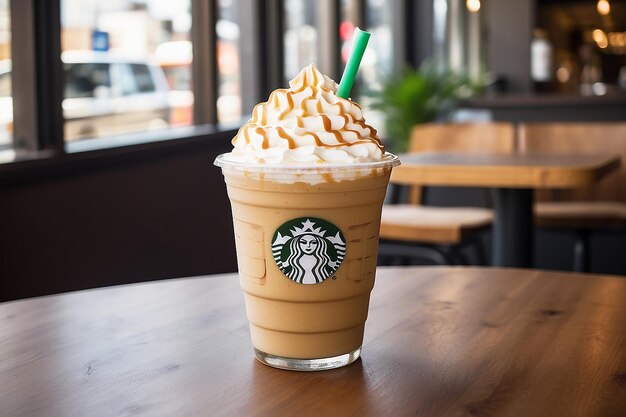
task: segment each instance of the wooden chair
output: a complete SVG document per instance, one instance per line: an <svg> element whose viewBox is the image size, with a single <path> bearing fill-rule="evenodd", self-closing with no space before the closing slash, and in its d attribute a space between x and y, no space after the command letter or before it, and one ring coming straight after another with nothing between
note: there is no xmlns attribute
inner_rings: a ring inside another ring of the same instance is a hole
<svg viewBox="0 0 626 417"><path fill-rule="evenodd" d="M493 213L491 209L476 207L436 207L422 205L422 188L414 185L408 193L408 204L386 204L383 208L380 233L381 242L379 250L382 258L395 256L406 257L429 258L440 264L468 263L459 250L468 245L474 245L477 251L478 263L486 264L483 247L477 235L490 227L493 219ZM514 151L515 133L513 125L509 123L463 123L461 124L427 124L415 126L411 134L409 149L410 153L429 152L479 152L510 153Z"/></svg>
<svg viewBox="0 0 626 417"><path fill-rule="evenodd" d="M574 250L574 271L588 271L590 255L589 241L590 233L595 230L626 230L626 122L587 122L585 123L528 123L519 125L519 152L589 153L611 153L620 155L623 162L619 171L610 175L591 187L583 189L561 190L540 190L535 193L535 222L540 227L572 231L577 235Z"/></svg>

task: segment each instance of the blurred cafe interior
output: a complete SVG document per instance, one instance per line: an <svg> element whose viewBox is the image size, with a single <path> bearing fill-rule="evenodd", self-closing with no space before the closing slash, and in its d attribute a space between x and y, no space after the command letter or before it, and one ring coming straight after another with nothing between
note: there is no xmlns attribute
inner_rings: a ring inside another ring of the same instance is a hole
<svg viewBox="0 0 626 417"><path fill-rule="evenodd" d="M464 265L505 266L626 276L626 0L611 0L0 0L0 302L112 285L237 271L231 214L223 178L213 162L217 155L231 150L231 141L254 107L311 63L338 82L348 59L355 27L371 32L371 38L351 98L362 105L366 121L377 128L387 150L400 155L404 168L393 175L382 217L378 265ZM543 155L544 171L487 170L474 176L471 164L453 165L475 151L498 157ZM428 162L437 153L448 152L449 170L410 180L412 160ZM602 154L613 158L600 166L576 158ZM558 166L566 155L568 169Z"/></svg>

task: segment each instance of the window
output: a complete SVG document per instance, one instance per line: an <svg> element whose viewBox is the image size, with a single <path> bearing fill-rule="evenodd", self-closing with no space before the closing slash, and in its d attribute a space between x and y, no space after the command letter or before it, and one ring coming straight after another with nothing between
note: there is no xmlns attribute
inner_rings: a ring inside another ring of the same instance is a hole
<svg viewBox="0 0 626 417"><path fill-rule="evenodd" d="M341 46L341 66L342 72L345 67L350 51L350 41L356 25L354 21L355 20L354 2L350 0L340 0L340 24L339 31Z"/></svg>
<svg viewBox="0 0 626 417"><path fill-rule="evenodd" d="M359 26L374 33L351 97L367 106L366 90L375 87L392 66L393 51L408 52L394 46L392 16L400 16L409 7L407 2L386 2L382 0L332 0L321 2L294 0L261 3L254 0L113 0L61 0L55 2L0 0L0 148L14 155L10 158L0 157L4 162L18 158L37 158L204 134L213 127L169 130L163 128L178 126L190 126L195 123L238 122L256 103L267 98L268 92L295 76L302 67L312 63L339 82L341 67L349 55L354 27ZM414 38L411 27L404 36ZM400 45L411 47L417 49L411 41ZM54 22L61 21L60 34ZM21 111L13 117L13 106ZM13 49L11 39L19 39ZM20 52L12 57L12 50Z"/></svg>
<svg viewBox="0 0 626 417"><path fill-rule="evenodd" d="M134 132L143 132L178 125L192 125L193 101L191 67L192 63L191 46L191 0L174 2L166 0L141 1L121 0L108 2L77 0L61 0L62 31L61 35L65 76L63 108L65 141L73 141Z"/></svg>
<svg viewBox="0 0 626 417"><path fill-rule="evenodd" d="M11 97L11 80L10 71L8 70L3 70L5 71L0 71L0 97ZM8 67L8 65L5 66Z"/></svg>
<svg viewBox="0 0 626 417"><path fill-rule="evenodd" d="M389 75L393 69L393 41L392 36L393 14L393 9L386 4L385 0L366 0L365 25L368 31L372 34L370 42L362 62L360 70L363 76L363 82L371 88L375 88L379 87L383 77Z"/></svg>
<svg viewBox="0 0 626 417"><path fill-rule="evenodd" d="M123 96L130 96L138 94L139 90L138 91L137 81L134 76L132 72L131 67L127 64L123 64L117 63L111 65L111 69L113 74L113 78L116 79L115 85L118 90L117 92Z"/></svg>
<svg viewBox="0 0 626 417"><path fill-rule="evenodd" d="M137 91L140 93L147 93L156 91L155 86L154 80L155 76L151 71L147 65L139 64L131 64L130 66L132 70L132 75L137 85Z"/></svg>
<svg viewBox="0 0 626 417"><path fill-rule="evenodd" d="M96 97L98 91L109 89L111 87L110 76L110 64L104 64L68 63L64 64L65 86L65 91L64 96L69 99L78 98Z"/></svg>
<svg viewBox="0 0 626 417"><path fill-rule="evenodd" d="M0 150L5 149L12 148L13 118L12 85L11 80L11 34L10 19L9 0L0 0Z"/></svg>
<svg viewBox="0 0 626 417"><path fill-rule="evenodd" d="M218 86L218 95L217 102L218 120L221 122L228 122L239 121L242 116L241 91L241 81L240 77L241 71L239 59L240 27L237 22L236 9L236 0L219 0L218 5L218 19L216 24L217 46Z"/></svg>
<svg viewBox="0 0 626 417"><path fill-rule="evenodd" d="M283 39L284 45L284 75L286 80L290 80L297 75L302 68L310 64L318 61L317 51L318 45L318 36L316 26L316 11L315 6L319 6L317 2L313 2L304 0L285 0L284 5L284 21L285 31Z"/></svg>
<svg viewBox="0 0 626 417"><path fill-rule="evenodd" d="M354 100L360 103L366 110L367 122L379 129L379 133L384 136L382 115L368 108L371 102L366 93L379 88L384 77L392 73L394 60L393 53L394 48L393 39L393 21L394 7L384 0L340 0L340 15L341 21L339 30L341 43L341 64L343 69L351 52L353 31L357 25L372 34L371 38L362 60L352 96Z"/></svg>

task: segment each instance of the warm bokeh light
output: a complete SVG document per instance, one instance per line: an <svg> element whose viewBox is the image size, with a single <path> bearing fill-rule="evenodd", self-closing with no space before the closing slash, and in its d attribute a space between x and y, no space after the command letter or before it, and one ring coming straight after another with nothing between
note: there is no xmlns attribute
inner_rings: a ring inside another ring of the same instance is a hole
<svg viewBox="0 0 626 417"><path fill-rule="evenodd" d="M608 34L609 43L611 47L622 48L626 46L626 32L612 32Z"/></svg>
<svg viewBox="0 0 626 417"><path fill-rule="evenodd" d="M596 42L599 47L604 49L608 47L608 40L607 36L603 30L599 29L595 29L592 33L593 40Z"/></svg>
<svg viewBox="0 0 626 417"><path fill-rule="evenodd" d="M597 10L600 15L608 15L610 12L610 4L608 0L598 0L597 5Z"/></svg>
<svg viewBox="0 0 626 417"><path fill-rule="evenodd" d="M479 11L481 7L481 3L480 0L467 0L466 2L466 6L469 11L472 12L477 12Z"/></svg>
<svg viewBox="0 0 626 417"><path fill-rule="evenodd" d="M593 29L592 35L593 39L596 43L601 42L601 40L605 38L605 36L604 32L600 29L595 29L594 31Z"/></svg>
<svg viewBox="0 0 626 417"><path fill-rule="evenodd" d="M561 66L563 67L559 67L556 73L556 76L559 82L564 83L568 82L570 79L570 71L568 68Z"/></svg>
<svg viewBox="0 0 626 417"><path fill-rule="evenodd" d="M340 38L342 41L346 41L350 39L355 29L355 26L349 21L345 21L340 24L339 28Z"/></svg>

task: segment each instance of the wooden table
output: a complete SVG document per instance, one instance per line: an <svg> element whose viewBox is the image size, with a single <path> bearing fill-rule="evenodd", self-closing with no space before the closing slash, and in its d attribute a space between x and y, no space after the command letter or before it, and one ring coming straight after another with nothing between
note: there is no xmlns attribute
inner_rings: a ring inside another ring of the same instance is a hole
<svg viewBox="0 0 626 417"><path fill-rule="evenodd" d="M543 188L572 188L589 186L620 166L620 158L616 155L578 155L530 153L516 154L442 153L408 154L399 156L403 164L393 170L392 183L427 186L471 186L494 188L494 208L496 216L493 231L493 262L494 266L517 267L532 267L533 233L533 190Z"/></svg>
<svg viewBox="0 0 626 417"><path fill-rule="evenodd" d="M540 416L626 417L626 279L524 270L411 267L380 269L372 298L362 358L350 366L330 371L307 373L276 370L254 360L240 288L235 275L173 280L88 291L0 304L0 415L4 417L183 416Z"/></svg>

